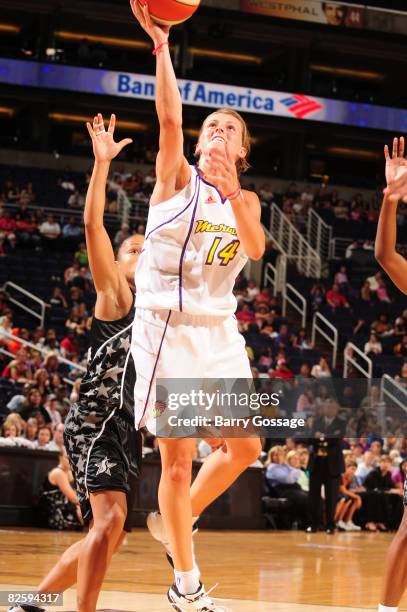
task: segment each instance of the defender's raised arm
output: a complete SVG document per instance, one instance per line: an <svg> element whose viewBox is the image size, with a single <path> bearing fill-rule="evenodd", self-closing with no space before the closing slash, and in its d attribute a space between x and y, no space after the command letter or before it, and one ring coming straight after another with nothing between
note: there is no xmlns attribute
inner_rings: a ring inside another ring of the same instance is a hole
<svg viewBox="0 0 407 612"><path fill-rule="evenodd" d="M407 260L396 251L397 227L397 208L400 200L407 202L407 160L404 156L405 142L402 136L399 141L396 137L393 142L393 149L391 158L387 144L385 148L387 189L386 188L378 224L375 247L375 255L377 260L399 289L407 295Z"/></svg>

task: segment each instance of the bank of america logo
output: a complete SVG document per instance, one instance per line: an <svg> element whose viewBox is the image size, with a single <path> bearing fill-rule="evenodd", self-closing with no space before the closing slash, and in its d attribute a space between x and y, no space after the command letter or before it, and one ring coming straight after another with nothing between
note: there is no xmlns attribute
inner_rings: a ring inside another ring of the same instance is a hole
<svg viewBox="0 0 407 612"><path fill-rule="evenodd" d="M313 99L311 99L304 95L293 95L288 98L282 99L281 103L285 105L291 113L295 115L297 118L301 119L323 108L321 104L317 102Z"/></svg>

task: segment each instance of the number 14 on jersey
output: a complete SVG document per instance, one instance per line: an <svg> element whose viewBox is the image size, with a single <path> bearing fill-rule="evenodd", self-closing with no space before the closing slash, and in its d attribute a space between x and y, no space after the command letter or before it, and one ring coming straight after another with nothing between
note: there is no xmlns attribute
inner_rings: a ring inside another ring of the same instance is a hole
<svg viewBox="0 0 407 612"><path fill-rule="evenodd" d="M218 252L218 250L222 241L222 237L216 237L213 242L208 254L205 264L208 265L213 265L215 258L215 254L220 261L220 266L226 266L235 258L240 242L239 240L234 240L229 243L223 248Z"/></svg>

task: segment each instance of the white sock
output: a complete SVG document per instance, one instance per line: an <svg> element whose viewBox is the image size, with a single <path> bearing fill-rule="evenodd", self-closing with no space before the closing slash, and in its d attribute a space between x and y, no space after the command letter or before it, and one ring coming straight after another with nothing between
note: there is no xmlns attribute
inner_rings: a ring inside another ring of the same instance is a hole
<svg viewBox="0 0 407 612"><path fill-rule="evenodd" d="M379 612L398 612L399 610L398 606L396 607L385 606L385 605L379 604L378 611Z"/></svg>
<svg viewBox="0 0 407 612"><path fill-rule="evenodd" d="M196 565L192 570L184 572L174 570L175 580L176 585L180 593L184 595L189 594L195 593L198 589L200 585L200 573Z"/></svg>

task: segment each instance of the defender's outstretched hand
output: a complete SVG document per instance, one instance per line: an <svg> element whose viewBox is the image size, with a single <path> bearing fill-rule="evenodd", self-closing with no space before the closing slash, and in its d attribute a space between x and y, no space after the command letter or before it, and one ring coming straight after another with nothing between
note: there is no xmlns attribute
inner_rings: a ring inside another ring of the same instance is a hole
<svg viewBox="0 0 407 612"><path fill-rule="evenodd" d="M158 24L153 21L150 15L147 3L143 6L140 5L139 0L130 0L130 6L135 17L147 34L149 35L153 42L155 47L159 46L160 44L165 43L168 39L170 28L171 27Z"/></svg>
<svg viewBox="0 0 407 612"><path fill-rule="evenodd" d="M112 113L109 125L108 130L105 129L103 116L100 113L94 117L93 128L90 123L86 123L93 145L93 151L95 156L95 160L101 162L107 161L109 162L115 158L121 152L124 147L133 142L129 137L117 143L114 140L114 134L116 123L116 116Z"/></svg>
<svg viewBox="0 0 407 612"><path fill-rule="evenodd" d="M405 140L403 136L400 139L394 138L393 143L392 156L390 156L389 148L386 144L384 151L386 160L386 175L387 187L384 192L390 200L398 202L400 199L407 203L407 160L404 156L405 152Z"/></svg>

